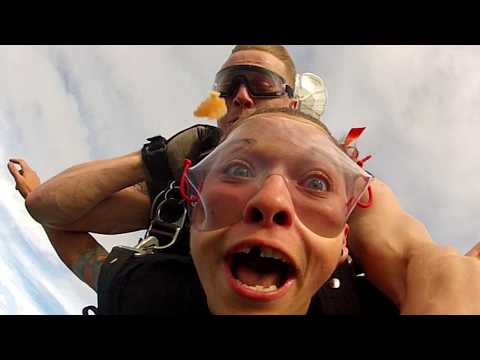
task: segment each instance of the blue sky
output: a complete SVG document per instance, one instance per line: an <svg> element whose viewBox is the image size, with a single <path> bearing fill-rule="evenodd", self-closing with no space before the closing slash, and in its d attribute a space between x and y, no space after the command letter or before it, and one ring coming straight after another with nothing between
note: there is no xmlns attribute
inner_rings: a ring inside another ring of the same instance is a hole
<svg viewBox="0 0 480 360"><path fill-rule="evenodd" d="M0 158L4 159L4 166L0 168L0 314L79 314L83 306L96 303L95 293L77 279L57 258L40 226L30 218L6 168L7 158L24 157L44 180L72 165L90 160L117 156L139 149L147 137L158 134L168 136L197 122L192 113L197 104L208 94L216 71L228 56L231 46L0 46ZM406 209L424 222L437 243L453 245L464 253L480 239L476 220L478 211L480 163L477 159L480 105L480 76L477 69L480 62L480 46L287 46L300 72L314 72L324 78L330 99L323 119L338 137L344 136L351 127L368 127L358 143L362 154L373 154L366 168L391 186ZM114 244L133 244L142 233L95 237L109 250Z"/></svg>

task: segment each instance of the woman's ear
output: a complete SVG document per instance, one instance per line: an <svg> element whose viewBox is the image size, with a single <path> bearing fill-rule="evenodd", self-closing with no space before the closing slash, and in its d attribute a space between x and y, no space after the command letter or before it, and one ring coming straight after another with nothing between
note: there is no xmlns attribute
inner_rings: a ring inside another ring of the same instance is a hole
<svg viewBox="0 0 480 360"><path fill-rule="evenodd" d="M339 264L340 264L346 261L348 257L349 252L348 247L348 240L347 240L349 232L350 232L350 228L348 224L345 225L343 240L342 242L342 246L341 255L339 259Z"/></svg>
<svg viewBox="0 0 480 360"><path fill-rule="evenodd" d="M298 100L292 100L289 105L289 107L293 110L298 110L300 103L300 101Z"/></svg>

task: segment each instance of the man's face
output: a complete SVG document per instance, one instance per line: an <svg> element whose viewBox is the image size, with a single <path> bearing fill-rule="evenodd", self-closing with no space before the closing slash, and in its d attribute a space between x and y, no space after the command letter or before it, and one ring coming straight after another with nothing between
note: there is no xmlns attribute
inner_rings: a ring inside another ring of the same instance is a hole
<svg viewBox="0 0 480 360"><path fill-rule="evenodd" d="M290 116L275 113L258 115L249 119L231 132L224 146L218 148L218 158L213 157L209 171L203 172L204 180L201 187L201 201L193 210L191 232L191 252L200 279L207 296L210 312L218 314L306 314L312 296L326 282L340 262L345 260L347 251L341 256L345 243L347 201L346 186L336 162L327 162L330 148L313 155L312 145L325 144L327 135L319 128L303 121L296 121ZM311 140L306 146L305 139Z"/></svg>
<svg viewBox="0 0 480 360"><path fill-rule="evenodd" d="M227 113L223 118L218 120L218 125L226 134L231 126L239 120L248 116L258 109L268 107L288 107L297 102L285 95L277 98L257 98L251 95L245 85L241 83L232 95L226 98ZM232 54L222 67L221 69L236 65L253 65L265 68L279 75L285 79L289 79L286 65L276 57L268 52L256 50L243 50ZM293 88L295 84L288 84Z"/></svg>

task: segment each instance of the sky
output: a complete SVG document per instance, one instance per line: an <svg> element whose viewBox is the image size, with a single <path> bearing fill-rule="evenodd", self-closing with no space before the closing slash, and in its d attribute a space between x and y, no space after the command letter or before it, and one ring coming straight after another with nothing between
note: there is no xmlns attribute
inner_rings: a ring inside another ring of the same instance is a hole
<svg viewBox="0 0 480 360"><path fill-rule="evenodd" d="M147 137L160 134L166 137L199 122L191 113L210 91L215 73L227 58L233 46L0 46L0 158L4 162L0 169L0 314L81 314L82 307L96 304L96 293L73 275L58 258L41 227L28 214L6 166L9 158L20 157L28 161L44 181L70 166L91 160L115 157L140 149ZM406 210L425 224L437 243L454 246L464 253L480 240L480 228L476 223L480 196L480 163L477 159L480 105L479 46L287 46L299 72L313 72L324 79L329 95L324 120L337 138L343 138L351 127L368 127L357 144L362 155L374 155L365 167L390 186ZM117 244L134 245L143 232L110 236L92 234L108 250Z"/></svg>

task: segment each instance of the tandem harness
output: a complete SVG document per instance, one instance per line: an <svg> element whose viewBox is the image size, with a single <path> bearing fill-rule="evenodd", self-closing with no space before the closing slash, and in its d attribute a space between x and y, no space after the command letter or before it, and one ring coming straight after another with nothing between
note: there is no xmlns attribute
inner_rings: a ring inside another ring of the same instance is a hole
<svg viewBox="0 0 480 360"><path fill-rule="evenodd" d="M156 314L172 316L186 314L208 314L208 309L205 297L189 252L189 224L186 204L180 193L179 187L172 181L167 188L160 192L153 200L150 214L151 221L145 235L136 246L117 246L113 248L102 267L98 282L98 310L93 306L89 306L83 309L83 314L87 315L91 312L98 314Z"/></svg>
<svg viewBox="0 0 480 360"><path fill-rule="evenodd" d="M187 208L184 200L181 195L179 187L172 181L167 188L160 192L155 198L152 203L150 215L151 222L144 237L135 247L118 246L135 252L135 256L139 256L147 254L152 254L160 250L164 250L174 245L188 221L187 216Z"/></svg>

